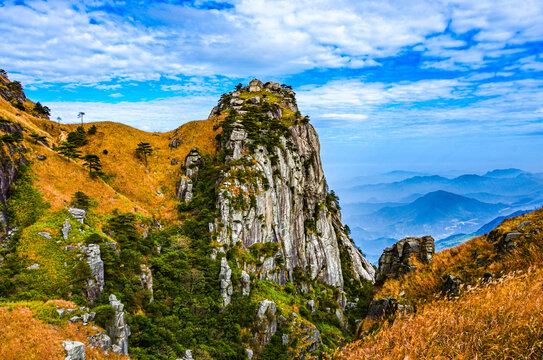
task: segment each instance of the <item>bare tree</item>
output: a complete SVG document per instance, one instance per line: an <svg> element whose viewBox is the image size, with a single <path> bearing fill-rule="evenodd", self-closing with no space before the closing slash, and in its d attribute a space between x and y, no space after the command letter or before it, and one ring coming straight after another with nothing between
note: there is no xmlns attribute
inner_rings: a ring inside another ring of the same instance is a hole
<svg viewBox="0 0 543 360"><path fill-rule="evenodd" d="M83 126L83 120L85 113L83 112L79 112L77 117L81 119L81 123Z"/></svg>

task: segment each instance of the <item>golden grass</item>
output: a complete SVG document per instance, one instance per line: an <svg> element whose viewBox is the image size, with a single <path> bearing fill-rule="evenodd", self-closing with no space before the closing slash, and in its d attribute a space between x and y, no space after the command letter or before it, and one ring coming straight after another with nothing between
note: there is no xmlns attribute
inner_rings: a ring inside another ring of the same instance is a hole
<svg viewBox="0 0 543 360"><path fill-rule="evenodd" d="M418 270L397 280L387 280L373 298L379 298L391 296L416 306L416 313L408 318L398 317L390 327L383 322L377 332L337 352L334 358L341 359L543 359L543 208L528 214L505 221L494 231L502 235L516 230L519 224L529 220L533 224L521 230L524 234L519 243L519 247L507 253L498 253L486 235L475 238L461 245L435 254L433 261L426 265L418 264ZM449 299L441 294L444 276L449 274L459 277L465 283L458 297ZM494 274L497 280L485 283L481 279L486 272ZM368 322L360 327L366 330L372 323ZM398 296L403 290L404 296Z"/></svg>
<svg viewBox="0 0 543 360"><path fill-rule="evenodd" d="M79 341L88 345L87 337L103 329L94 330L92 325L85 326L80 323L75 324L67 323L61 326L44 323L34 317L36 309L40 307L35 301L27 304L23 303L0 307L0 359L7 360L56 360L64 358L64 351L62 345L63 340ZM106 357L102 351L86 346L86 359L110 359L114 360L127 359L127 357L111 353ZM58 305L74 308L75 304L62 302Z"/></svg>
<svg viewBox="0 0 543 360"><path fill-rule="evenodd" d="M401 291L405 291L405 298L413 304L429 299L441 291L444 276L451 274L460 278L466 283L473 284L486 273L492 273L498 276L517 270L522 270L534 265L543 264L543 235L539 229L543 229L543 208L525 215L506 220L495 229L502 234L516 231L519 224L526 221L532 221L532 226L526 229L531 237L522 239L519 248L509 253L501 254L495 251L493 244L487 241L487 235L480 236L453 248L444 250L434 255L432 262L426 265L419 264L418 270L397 280L388 280L377 292L374 298L379 298L392 296L397 298Z"/></svg>
<svg viewBox="0 0 543 360"><path fill-rule="evenodd" d="M221 129L217 129L218 117L206 120L189 122L172 131L164 133L149 133L122 124L111 122L84 124L85 130L94 124L99 128L96 134L88 137L90 143L80 149L83 154L94 154L100 157L104 172L114 177L107 183L98 178L91 178L80 160L74 161L59 155L54 151L40 144L34 144L29 135L35 132L46 137L50 145L59 144L64 141L68 133L76 129L79 124L66 124L59 126L56 122L35 117L14 107L9 103L0 98L0 117L20 124L25 130L23 144L29 151L25 156L34 163L33 170L38 179L36 185L53 211L67 207L74 192L82 191L98 201L97 214L106 214L115 209L122 211L138 212L148 216L152 215L163 222L171 222L177 218L176 206L179 202L175 197L177 183L182 175L180 170L186 156L192 147L198 147L202 153L213 153L215 149L214 138ZM136 155L135 150L139 142L149 142L155 150L149 158L147 167ZM183 141L177 149L170 149L168 145L172 139L182 136ZM44 155L48 158L44 161L36 161L36 155ZM173 158L179 158L179 165L170 165ZM29 101L28 107L32 107L33 103ZM108 154L104 154L102 150L107 150Z"/></svg>
<svg viewBox="0 0 543 360"><path fill-rule="evenodd" d="M469 289L462 297L452 300L440 299L427 303L412 317L396 320L393 325L347 347L336 353L335 359L500 359L542 359L543 352L543 269L539 267L531 267L528 271L512 273L491 283Z"/></svg>

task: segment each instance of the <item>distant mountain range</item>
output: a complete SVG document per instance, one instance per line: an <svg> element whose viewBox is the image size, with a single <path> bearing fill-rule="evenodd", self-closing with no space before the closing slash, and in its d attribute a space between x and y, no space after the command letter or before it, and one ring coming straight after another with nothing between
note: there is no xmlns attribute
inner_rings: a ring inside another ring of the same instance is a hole
<svg viewBox="0 0 543 360"><path fill-rule="evenodd" d="M369 260L375 263L384 247L388 246L398 239L408 236L432 235L437 241L438 248L453 246L497 226L504 218L519 215L525 211L540 208L543 204L543 174L526 172L519 169L495 169L482 175L470 174L449 178L438 175L418 175L391 182L358 185L338 190L342 205L344 221L351 226L353 238L359 247L364 250ZM385 178L406 176L410 172L401 171L384 174Z"/></svg>

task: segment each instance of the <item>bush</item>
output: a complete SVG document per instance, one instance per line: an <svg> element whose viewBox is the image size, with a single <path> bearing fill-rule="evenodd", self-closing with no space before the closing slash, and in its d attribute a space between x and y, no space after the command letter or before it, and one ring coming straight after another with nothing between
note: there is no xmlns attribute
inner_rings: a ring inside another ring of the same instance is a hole
<svg viewBox="0 0 543 360"><path fill-rule="evenodd" d="M98 325L103 328L106 328L111 322L115 314L115 310L109 305L102 305L91 309L93 310L91 311L96 313L94 320L94 323Z"/></svg>

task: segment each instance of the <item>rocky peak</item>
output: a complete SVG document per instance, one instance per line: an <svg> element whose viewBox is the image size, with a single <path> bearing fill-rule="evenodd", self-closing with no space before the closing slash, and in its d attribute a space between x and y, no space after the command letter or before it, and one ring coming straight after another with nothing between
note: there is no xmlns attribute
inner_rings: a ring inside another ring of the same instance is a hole
<svg viewBox="0 0 543 360"><path fill-rule="evenodd" d="M210 116L224 115L224 119L221 123L223 132L217 148L226 154L226 166L217 184L219 217L210 227L214 231L218 244L232 246L239 245L244 249L264 249L257 263L244 263L241 267L263 279L271 280L282 284L288 281L294 281L294 270L299 269L311 279L342 287L343 283L342 257L349 262L349 271L353 274L345 276L374 281L374 269L355 246L345 230L334 195L328 192L320 157L320 145L316 130L300 114L296 105L295 94L290 88L271 82L263 83L255 78L248 86L224 95Z"/></svg>
<svg viewBox="0 0 543 360"><path fill-rule="evenodd" d="M197 176L199 168L199 165L202 159L198 150L196 147L193 147L188 154L185 159L185 175L181 178L178 189L177 194L177 198L187 203L192 199L192 195L193 181Z"/></svg>
<svg viewBox="0 0 543 360"><path fill-rule="evenodd" d="M396 278L409 272L416 268L413 258L423 263L429 263L432 259L435 249L434 239L430 236L425 236L420 238L412 237L405 238L399 241L392 246L385 249L379 260L379 268L376 277L376 282L382 282L387 278Z"/></svg>

